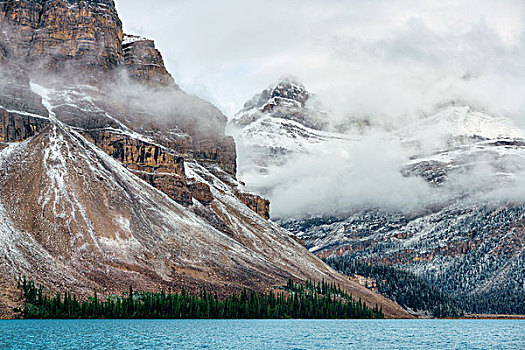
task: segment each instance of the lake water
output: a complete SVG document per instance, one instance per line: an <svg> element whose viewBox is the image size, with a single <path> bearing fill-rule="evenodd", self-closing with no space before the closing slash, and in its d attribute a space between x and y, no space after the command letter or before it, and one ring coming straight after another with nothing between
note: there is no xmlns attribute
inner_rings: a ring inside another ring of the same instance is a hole
<svg viewBox="0 0 525 350"><path fill-rule="evenodd" d="M136 320L75 320L71 321L37 320L0 321L0 349L177 349L379 349L525 349L525 321L511 320L319 320Z"/></svg>

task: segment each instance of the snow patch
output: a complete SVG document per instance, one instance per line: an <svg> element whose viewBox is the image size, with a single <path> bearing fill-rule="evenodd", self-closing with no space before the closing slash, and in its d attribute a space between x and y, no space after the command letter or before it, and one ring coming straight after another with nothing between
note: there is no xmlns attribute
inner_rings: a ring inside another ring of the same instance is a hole
<svg viewBox="0 0 525 350"><path fill-rule="evenodd" d="M150 39L145 38L145 37L133 35L129 35L127 33L124 37L122 44L123 46L131 44L136 42L145 41L149 41Z"/></svg>

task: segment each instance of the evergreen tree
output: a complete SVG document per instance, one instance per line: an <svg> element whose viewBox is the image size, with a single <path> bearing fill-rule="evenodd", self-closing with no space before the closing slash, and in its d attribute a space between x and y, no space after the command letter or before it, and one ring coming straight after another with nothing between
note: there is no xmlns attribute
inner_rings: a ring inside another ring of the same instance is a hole
<svg viewBox="0 0 525 350"><path fill-rule="evenodd" d="M97 292L90 298L82 302L76 296L66 291L62 294L58 293L52 298L45 294L42 288L36 287L34 283L24 278L19 285L24 303L24 308L16 310L21 318L64 318L68 319L89 318L170 318L219 318L226 319L249 318L384 318L381 310L376 307L370 308L360 301L356 302L338 286L324 282L316 284L308 280L306 285L297 284L292 280L288 281L279 294L249 292L244 288L240 295L234 294L223 300L212 294L203 290L196 294L187 293L183 287L180 294L162 291L157 293L146 292L138 293L131 288L123 296L111 295L101 300Z"/></svg>

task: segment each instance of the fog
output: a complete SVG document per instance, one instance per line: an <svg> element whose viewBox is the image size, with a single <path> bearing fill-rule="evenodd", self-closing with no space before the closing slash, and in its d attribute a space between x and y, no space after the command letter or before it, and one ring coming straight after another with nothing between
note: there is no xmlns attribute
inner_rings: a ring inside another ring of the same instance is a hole
<svg viewBox="0 0 525 350"><path fill-rule="evenodd" d="M264 176L247 168L240 176L251 187L261 191L272 200L272 216L277 217L288 217L304 215L340 214L361 208L378 207L394 210L417 210L420 206L434 203L439 195L420 177L404 177L401 172L401 159L405 160L399 143L383 135L373 135L354 142L328 142L320 145L312 153L295 155L283 166L270 166Z"/></svg>
<svg viewBox="0 0 525 350"><path fill-rule="evenodd" d="M171 86L154 86L146 84L129 77L124 69L117 79L107 83L104 87L109 101L114 105L123 105L132 113L124 117L129 119L131 114L135 120L127 120L137 125L142 125L145 129L152 128L156 129L177 128L182 131L198 138L217 137L224 137L224 130L226 118L218 108L206 101Z"/></svg>
<svg viewBox="0 0 525 350"><path fill-rule="evenodd" d="M473 164L454 175L446 185L437 190L419 177L404 177L401 171L413 155L435 152L447 145L446 130L427 128L415 135L416 146L408 146L400 131L451 105L467 106L495 117L508 117L512 128L523 129L525 120L525 2L518 0L495 1L483 0L454 1L450 0L410 1L405 0L351 1L275 1L179 1L157 0L155 7L138 0L116 1L127 32L154 38L178 84L185 90L212 102L231 118L251 97L284 76L293 75L315 94L328 111L330 130L351 120L367 120L373 127L352 143L323 143L307 154L298 154L281 166L270 166L265 177L251 170L249 164L240 164L241 178L249 187L266 193L272 201L272 214L276 216L313 215L361 207L380 207L408 210L446 202L491 186L501 173L512 173L510 184L487 194L489 198L510 199L524 193L520 159L515 159L502 165L497 157L487 160L487 155L474 155ZM510 170L514 161L520 163ZM239 153L251 152L240 148Z"/></svg>
<svg viewBox="0 0 525 350"><path fill-rule="evenodd" d="M373 116L377 118L403 118L418 113L432 111L436 104L461 99L489 111L516 116L523 113L525 106L523 101L525 70L524 44L525 2L518 0L497 1L477 0L453 1L447 0L417 1L396 0L370 1L295 1L245 1L235 0L217 1L155 0L155 6L138 0L116 1L127 32L153 37L165 57L168 68L183 89L211 101L229 115L238 111L251 96L274 82L283 75L294 75L312 90L321 95L338 115Z"/></svg>

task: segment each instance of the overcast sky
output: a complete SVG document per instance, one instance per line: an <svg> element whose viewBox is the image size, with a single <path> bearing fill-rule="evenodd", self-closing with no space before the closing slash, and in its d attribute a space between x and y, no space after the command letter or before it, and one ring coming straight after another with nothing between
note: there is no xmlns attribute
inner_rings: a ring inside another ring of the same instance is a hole
<svg viewBox="0 0 525 350"><path fill-rule="evenodd" d="M259 0L151 0L116 0L126 32L146 36L154 39L175 79L184 90L215 103L228 117L237 112L248 99L284 76L293 75L321 98L331 121L348 118L366 118L391 128L401 128L420 117L435 112L452 101L490 114L508 116L525 128L525 0ZM378 133L350 146L318 147L317 153L291 160L284 166L269 170L267 177L242 175L248 185L257 186L269 182L281 185L269 197L272 202L272 215L314 214L337 207L379 203L406 208L426 202L434 191L420 179L403 177L398 171L409 155L396 141ZM488 174L492 171L475 169L475 173ZM468 188L475 188L469 173Z"/></svg>
<svg viewBox="0 0 525 350"><path fill-rule="evenodd" d="M240 0L116 0L126 32L153 38L162 52L169 70L184 90L211 101L228 115L238 111L251 96L286 75L293 75L343 113L370 115L388 114L394 116L426 111L437 103L446 103L448 99L463 99L484 109L510 115L525 113L525 30L525 0L433 0L429 1L383 0L266 0L262 1Z"/></svg>

